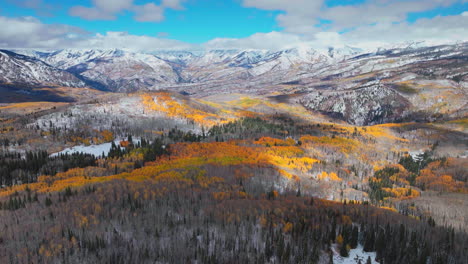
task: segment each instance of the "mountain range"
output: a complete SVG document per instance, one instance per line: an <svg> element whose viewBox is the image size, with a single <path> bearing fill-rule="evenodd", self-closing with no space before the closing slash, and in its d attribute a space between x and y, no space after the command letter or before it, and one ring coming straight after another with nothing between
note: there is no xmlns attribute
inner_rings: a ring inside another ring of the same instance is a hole
<svg viewBox="0 0 468 264"><path fill-rule="evenodd" d="M468 73L468 42L450 45L426 46L418 44L395 47L389 49L381 48L369 53L353 47L335 48L321 51L305 46L280 51L254 50L163 51L141 52L118 49L102 49L42 51L28 50L0 51L0 84L18 87L29 86L49 86L88 87L111 92L128 92L162 90L171 90L198 97L222 93L247 93L260 95L273 93L291 95L303 105L309 110L322 112L354 124L362 125L422 118L427 119L465 114Z"/></svg>

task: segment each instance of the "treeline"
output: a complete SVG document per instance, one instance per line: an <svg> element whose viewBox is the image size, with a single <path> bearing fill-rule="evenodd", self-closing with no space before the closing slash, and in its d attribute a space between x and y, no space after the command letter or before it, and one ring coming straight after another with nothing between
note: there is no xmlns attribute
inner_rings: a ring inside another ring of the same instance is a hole
<svg viewBox="0 0 468 264"><path fill-rule="evenodd" d="M290 118L280 115L272 116L271 120L266 120L259 117L251 118L253 117L244 117L228 123L211 127L208 131L208 136L217 137L221 141L224 139L232 139L230 138L243 139L264 136L284 136L290 134L295 128L295 122Z"/></svg>
<svg viewBox="0 0 468 264"><path fill-rule="evenodd" d="M134 152L143 154L143 159L137 163L140 164L136 168L142 167L143 162L154 161L160 156L169 154L169 146L163 142L164 137L159 137L155 138L151 141L143 138L135 144L133 140L131 135L129 135L127 141L124 141L125 147L122 147L112 142L111 148L106 158L117 159L122 158Z"/></svg>
<svg viewBox="0 0 468 264"><path fill-rule="evenodd" d="M23 156L19 153L9 153L11 152L0 153L0 186L9 186L36 182L38 176L43 175L53 176L60 172L64 172L74 168L83 168L91 166L98 166L97 162L98 158L93 155L84 153L60 154L51 157L46 151L38 151L36 152L28 152ZM128 135L127 139L118 144L112 141L111 150L107 153L102 153L100 158L104 160L105 167L108 159L121 159L133 153L143 153L143 159L135 161L134 168L140 168L145 162L154 161L160 156L169 154L169 143L186 142L201 142L202 136L190 132L186 132L176 129L171 129L167 135L163 135L150 140L144 138L134 143L132 135Z"/></svg>
<svg viewBox="0 0 468 264"><path fill-rule="evenodd" d="M31 183L37 181L37 177L40 175L54 175L59 172L63 172L73 168L82 168L96 165L96 159L93 155L80 153L66 154L61 154L52 157L45 151L38 151L36 152L26 152L24 157L19 153L0 153L0 185L9 186L23 183Z"/></svg>

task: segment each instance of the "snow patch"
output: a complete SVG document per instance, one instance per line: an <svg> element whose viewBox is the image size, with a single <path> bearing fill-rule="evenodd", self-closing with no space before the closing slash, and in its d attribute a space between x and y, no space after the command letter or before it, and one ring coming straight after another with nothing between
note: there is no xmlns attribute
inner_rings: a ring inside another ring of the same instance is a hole
<svg viewBox="0 0 468 264"><path fill-rule="evenodd" d="M91 145L89 146L81 145L70 148L64 149L63 151L51 154L50 157L54 157L59 155L62 154L71 154L78 153L89 154L93 155L97 157L101 157L103 153L106 155L108 154L111 148L112 144L112 142L108 142L110 143L105 143L97 145ZM117 140L113 142L117 145L119 145L121 140Z"/></svg>
<svg viewBox="0 0 468 264"><path fill-rule="evenodd" d="M362 245L357 245L359 246L355 249L351 249L349 252L349 257L344 258L340 255L338 250L337 249L337 245L332 246L333 254L333 263L338 264L356 264L360 262L361 264L365 264L368 258L370 257L371 261L371 263L380 263L376 261L375 260L376 256L376 252L365 252Z"/></svg>

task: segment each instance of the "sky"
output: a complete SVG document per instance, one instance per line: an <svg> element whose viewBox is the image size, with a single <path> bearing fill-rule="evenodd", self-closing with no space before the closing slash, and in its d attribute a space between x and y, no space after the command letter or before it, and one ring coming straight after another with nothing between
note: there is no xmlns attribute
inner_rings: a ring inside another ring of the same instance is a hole
<svg viewBox="0 0 468 264"><path fill-rule="evenodd" d="M411 42L424 42L428 44L438 44L460 41L468 41L468 0L161 0L155 1L135 0L0 0L0 48L62 49L67 48L122 48L138 50L249 49L262 49L277 50L300 46L309 46L319 49L324 48L349 46L369 49Z"/></svg>

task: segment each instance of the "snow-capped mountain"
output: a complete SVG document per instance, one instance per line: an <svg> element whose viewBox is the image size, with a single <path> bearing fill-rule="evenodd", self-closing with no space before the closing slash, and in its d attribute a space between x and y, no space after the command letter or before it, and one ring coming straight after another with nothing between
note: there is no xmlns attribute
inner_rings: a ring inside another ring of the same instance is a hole
<svg viewBox="0 0 468 264"><path fill-rule="evenodd" d="M200 56L201 56L202 52L200 51L157 51L149 53L161 59L171 63L179 64L181 65L185 65L189 63L194 59Z"/></svg>
<svg viewBox="0 0 468 264"><path fill-rule="evenodd" d="M363 53L364 51L363 49L351 47L349 46L345 46L341 48L329 47L328 50L328 56L331 58L339 60L344 60Z"/></svg>
<svg viewBox="0 0 468 264"><path fill-rule="evenodd" d="M333 60L325 55L311 48L296 48L281 51L255 50L216 50L208 51L199 56L193 58L188 62L186 67L182 70L181 75L185 81L193 83L217 81L236 80L244 81L259 78L274 78L269 80L275 80L300 73L311 71L315 68L333 63Z"/></svg>
<svg viewBox="0 0 468 264"><path fill-rule="evenodd" d="M112 91L133 91L142 89L145 90L152 89L160 84L174 84L178 82L180 78L175 69L167 62L153 55L149 54L136 53L119 50L115 50L111 53L107 52L102 53L98 56L93 56L93 58L67 68L67 71L83 76L86 79L96 83Z"/></svg>
<svg viewBox="0 0 468 264"><path fill-rule="evenodd" d="M317 67L334 62L331 58L309 47L297 48L274 52L266 50L229 50L149 52L147 53L116 49L106 50L94 49L84 50L63 50L51 52L29 51L17 51L26 53L60 69L79 75L86 80L100 88L115 91L153 90L165 86L180 83L195 83L215 81L240 80L249 80L263 75L274 74L278 77L312 70Z"/></svg>
<svg viewBox="0 0 468 264"><path fill-rule="evenodd" d="M74 75L66 71L54 67L36 58L18 54L7 50L0 50L0 82L3 83L22 84L31 85L54 85L76 87L84 87L86 84Z"/></svg>
<svg viewBox="0 0 468 264"><path fill-rule="evenodd" d="M67 49L55 51L42 51L20 50L15 51L23 54L27 54L45 62L59 69L81 76L90 85L100 89L114 91L133 91L141 89L149 89L161 83L168 84L173 84L179 81L178 75L169 62L149 53L139 53L121 49L86 49L80 50Z"/></svg>
<svg viewBox="0 0 468 264"><path fill-rule="evenodd" d="M317 82L317 80L333 80L337 78L345 78L373 72L384 72L388 74L408 65L416 63L424 63L444 58L449 58L466 55L467 43L430 47L423 43L406 43L390 49L379 49L373 52L369 52L349 46L339 47L332 47L326 50L317 50L308 46L301 46L290 49L277 51L261 50L208 50L137 52L128 50L116 49L104 50L100 49L45 51L33 51L29 50L17 52L31 56L59 69L72 73L87 81L89 85L106 90L117 91L154 90L183 85L221 83L224 87L235 85L240 87L242 82L246 86L253 85L286 83L301 81L301 83ZM345 82L342 86L348 89L361 84Z"/></svg>

